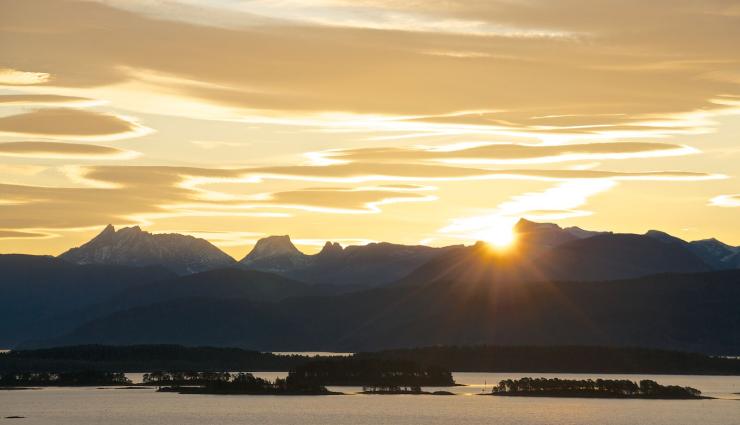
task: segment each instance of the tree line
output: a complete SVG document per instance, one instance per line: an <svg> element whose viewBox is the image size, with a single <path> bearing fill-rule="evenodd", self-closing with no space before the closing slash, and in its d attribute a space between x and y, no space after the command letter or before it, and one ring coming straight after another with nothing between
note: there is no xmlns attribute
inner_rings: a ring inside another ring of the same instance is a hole
<svg viewBox="0 0 740 425"><path fill-rule="evenodd" d="M493 395L526 395L535 396L539 395L556 396L596 396L614 398L700 398L701 392L694 388L671 385L663 386L652 380L642 380L638 383L630 380L621 379L617 380L603 379L586 379L582 380L553 378L534 378L527 377L519 379L508 379L500 381L498 385L491 390Z"/></svg>
<svg viewBox="0 0 740 425"><path fill-rule="evenodd" d="M190 394L233 394L272 395L296 395L301 394L312 395L331 394L326 387L317 383L278 378L272 381L256 377L252 374L243 372L235 373L222 372L218 373L210 372L159 372L144 375L144 384L160 386L159 391L164 392L174 392Z"/></svg>
<svg viewBox="0 0 740 425"><path fill-rule="evenodd" d="M76 372L60 372L58 373L40 372L5 373L0 376L0 386L8 387L31 386L97 386L120 385L130 385L131 381L127 378L124 373L118 372L84 371L78 371Z"/></svg>
<svg viewBox="0 0 740 425"><path fill-rule="evenodd" d="M288 379L303 382L316 382L324 385L347 386L361 386L365 385L384 386L449 386L455 384L451 372L444 368L433 365L423 365L417 362L408 360L369 358L340 357L335 358L315 360L296 367L290 371Z"/></svg>

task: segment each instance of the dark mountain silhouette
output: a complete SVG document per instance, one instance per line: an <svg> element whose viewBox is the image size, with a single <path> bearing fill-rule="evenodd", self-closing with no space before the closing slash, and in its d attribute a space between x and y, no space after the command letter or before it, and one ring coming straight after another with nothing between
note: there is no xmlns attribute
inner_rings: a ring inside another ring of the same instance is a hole
<svg viewBox="0 0 740 425"><path fill-rule="evenodd" d="M100 234L88 242L79 247L70 249L58 257L76 264L100 264L138 266L161 265L179 274L188 274L213 269L226 267L235 264L235 260L207 241L187 235L173 234L153 234L143 231L137 226L125 228L116 231L112 225L108 225Z"/></svg>
<svg viewBox="0 0 740 425"><path fill-rule="evenodd" d="M177 277L163 266L182 272L207 265L192 247L206 247L205 252L221 251L204 241L181 235L152 235L134 227L116 232L111 226L86 245L64 254L61 258L90 262L162 264L143 268L95 264L79 265L50 256L0 256L0 344L11 346L24 339L27 345L76 342L216 344L275 350L326 349L371 349L443 343L466 343L629 344L720 352L738 343L727 335L739 313L725 306L735 295L736 273L684 274L729 268L740 260L737 249L715 240L687 242L656 230L640 235L590 231L522 220L515 226L519 238L514 248L499 252L484 244L438 248L382 243L345 247L329 242L316 255L305 255L295 248L287 235L262 239L240 264ZM636 316L609 306L603 289L609 287L614 300L645 309ZM675 296L687 311L678 311L667 305ZM691 323L688 313L695 312L704 322ZM654 317L648 318L646 299L653 303ZM561 326L540 321L544 316ZM585 294L595 298L593 307ZM511 331L503 324L512 320ZM673 287L666 279L679 282ZM515 332L524 332L523 341Z"/></svg>
<svg viewBox="0 0 740 425"><path fill-rule="evenodd" d="M677 245L668 244L647 236L628 234L602 234L593 237L569 242L549 251L538 257L535 263L545 276L554 279L597 280L629 278L667 272L695 272L710 271L710 267L688 249Z"/></svg>
<svg viewBox="0 0 740 425"><path fill-rule="evenodd" d="M275 273L288 277L307 282L326 285L334 285L341 290L384 285L399 279L432 258L459 248L458 246L439 248L424 246L411 246L387 243L372 243L367 245L343 247L337 243L327 242L319 253L312 255L305 255L297 249L287 236L273 236L259 240L252 251L240 262L245 268Z"/></svg>
<svg viewBox="0 0 740 425"><path fill-rule="evenodd" d="M120 291L149 282L174 277L173 273L159 266L137 267L99 265L75 265L54 257L8 254L0 256L0 346L9 347L21 340L30 337L49 337L58 332L66 331L79 324L79 322L50 319L83 309L108 299Z"/></svg>
<svg viewBox="0 0 740 425"><path fill-rule="evenodd" d="M438 281L519 281L574 280L585 281L623 279L669 272L701 272L713 270L685 246L667 242L645 235L602 233L581 239L571 238L564 234L565 230L549 228L547 232L560 236L548 239L559 243L547 249L541 247L541 238L533 232L523 234L516 248L508 252L498 253L483 243L461 249L449 255L441 256L425 264L401 280L400 285L420 285Z"/></svg>
<svg viewBox="0 0 740 425"><path fill-rule="evenodd" d="M520 219L517 223L514 228L519 244L526 247L530 254L544 251L575 240L588 238L607 232L597 232L584 230L577 227L562 228L556 224L550 223L537 223L524 219Z"/></svg>
<svg viewBox="0 0 740 425"><path fill-rule="evenodd" d="M740 270L702 273L664 274L628 280L597 282L526 282L478 280L439 281L417 286L394 286L335 296L289 298L275 303L264 303L235 299L192 298L169 301L119 312L84 325L62 338L46 341L46 345L90 343L116 344L155 343L251 347L264 350L327 350L350 351L415 346L489 344L510 345L573 345L638 346L721 354L737 354L740 350Z"/></svg>
<svg viewBox="0 0 740 425"><path fill-rule="evenodd" d="M693 253L708 265L717 270L740 268L740 247L733 247L713 238L689 242L660 231L654 230L650 230L644 235L660 240L664 242L678 245L687 249Z"/></svg>

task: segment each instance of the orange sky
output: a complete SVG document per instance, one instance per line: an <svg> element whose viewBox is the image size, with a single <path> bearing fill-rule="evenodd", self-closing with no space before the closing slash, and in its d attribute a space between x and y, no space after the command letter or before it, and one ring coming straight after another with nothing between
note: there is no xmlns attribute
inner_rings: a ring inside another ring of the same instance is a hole
<svg viewBox="0 0 740 425"><path fill-rule="evenodd" d="M91 1L25 0L0 3L0 251L57 254L94 236L105 224L136 225L153 232L179 232L204 237L236 257L242 257L258 237L289 233L301 249L311 253L327 239L350 245L380 240L437 245L501 239L519 217L602 230L642 232L655 227L689 240L713 237L740 246L740 115L740 8L735 1L499 1L455 0L444 2L309 0L123 0Z"/></svg>

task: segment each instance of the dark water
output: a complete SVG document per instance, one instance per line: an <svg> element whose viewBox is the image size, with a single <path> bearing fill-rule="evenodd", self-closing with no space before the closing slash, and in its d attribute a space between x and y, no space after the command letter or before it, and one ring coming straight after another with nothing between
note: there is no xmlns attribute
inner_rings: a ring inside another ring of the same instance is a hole
<svg viewBox="0 0 740 425"><path fill-rule="evenodd" d="M469 386L445 388L458 396L404 395L387 396L354 394L342 396L223 396L156 393L150 389L49 388L23 391L0 391L0 423L78 425L101 424L170 424L174 425L205 424L409 424L522 424L563 425L567 424L646 425L727 425L740 424L740 394L740 377L653 375L597 375L537 374L546 377L653 379L661 383L693 386L703 391L705 395L723 398L716 400L627 400L495 397L477 395L502 379L534 375L528 374L455 373L456 381ZM256 375L272 379L285 373L256 373ZM359 388L333 388L348 393L357 392ZM1 419L12 415L25 415L26 419ZM132 380L140 379L140 375L131 375Z"/></svg>

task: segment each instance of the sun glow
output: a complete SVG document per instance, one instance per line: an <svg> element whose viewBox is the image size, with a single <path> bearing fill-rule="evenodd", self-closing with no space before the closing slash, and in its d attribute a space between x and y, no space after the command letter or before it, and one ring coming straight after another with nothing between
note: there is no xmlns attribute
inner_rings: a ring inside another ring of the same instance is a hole
<svg viewBox="0 0 740 425"><path fill-rule="evenodd" d="M477 234L477 238L484 241L492 248L496 250L502 250L507 249L514 245L517 239L517 236L513 226L505 222L500 225L492 226Z"/></svg>

